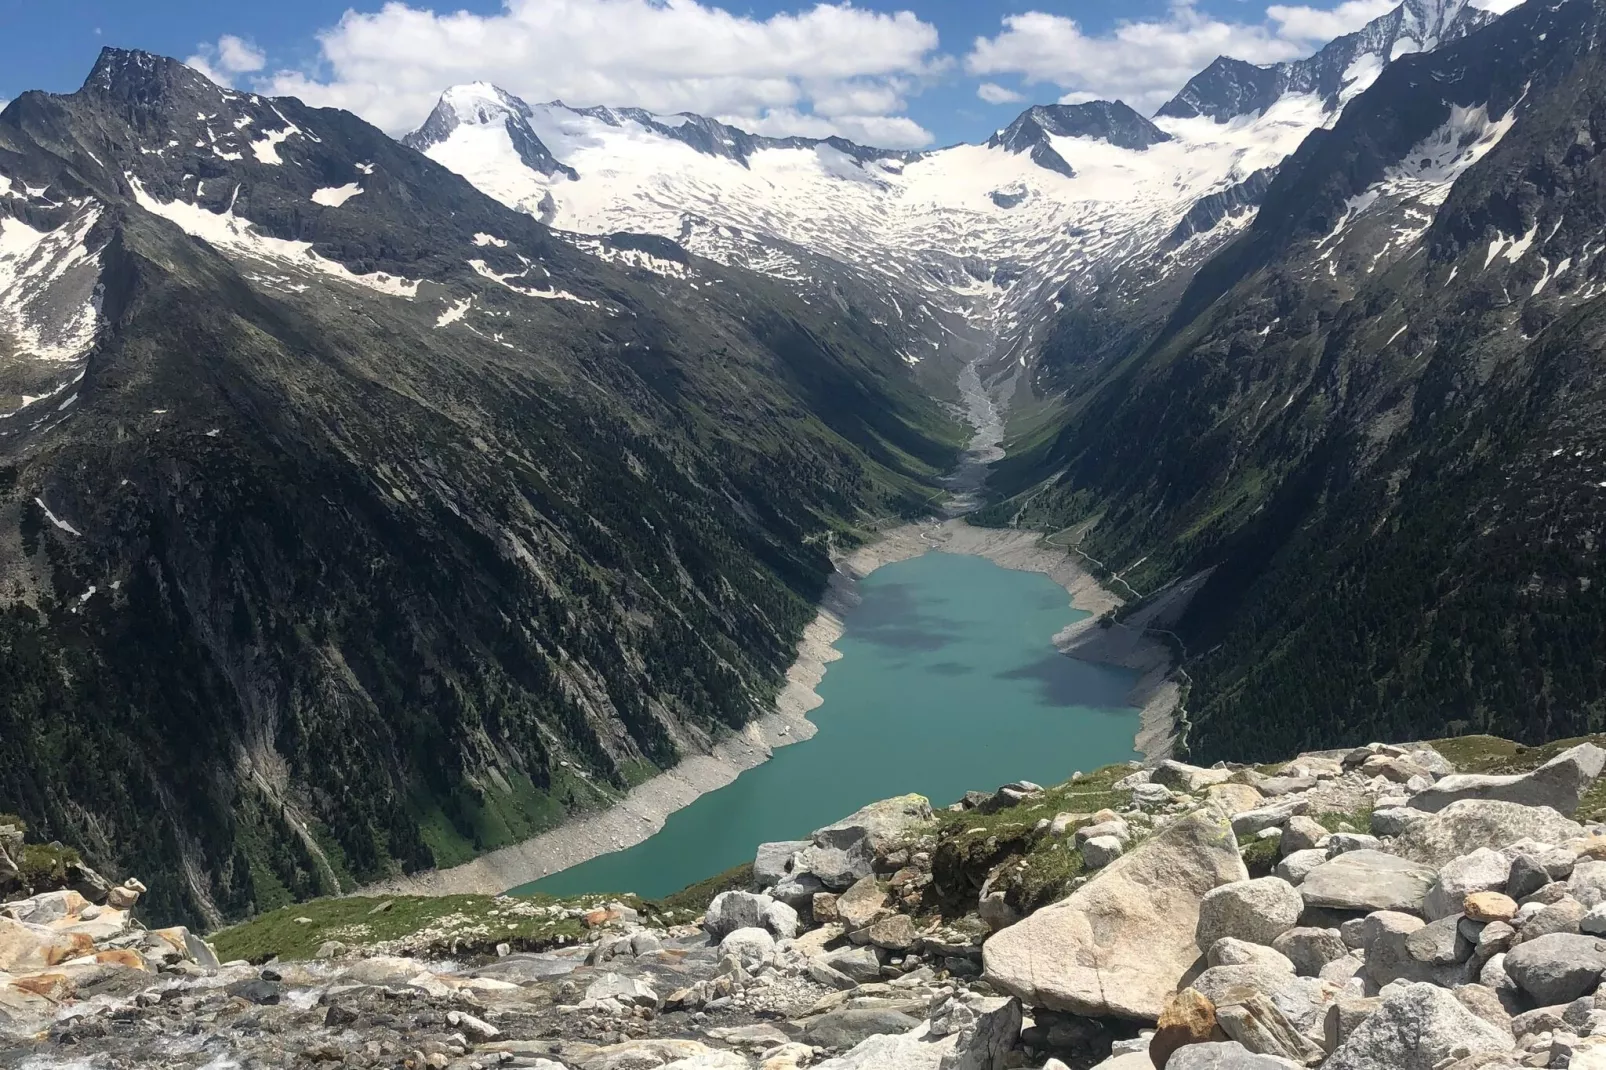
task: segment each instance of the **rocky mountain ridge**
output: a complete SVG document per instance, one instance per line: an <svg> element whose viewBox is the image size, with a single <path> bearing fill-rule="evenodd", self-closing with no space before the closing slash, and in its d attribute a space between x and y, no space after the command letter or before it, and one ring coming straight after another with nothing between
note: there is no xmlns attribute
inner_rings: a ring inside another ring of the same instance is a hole
<svg viewBox="0 0 1606 1070"><path fill-rule="evenodd" d="M865 521L922 509L957 453L959 427L911 378L892 338L860 310L816 310L763 277L700 260L651 237L593 240L582 250L351 115L223 89L173 59L108 48L76 94L23 93L0 113L0 672L0 802L51 837L78 844L95 868L142 873L164 915L200 927L404 871L453 864L612 801L631 786L768 711L831 567L824 532L852 541Z"/></svg>
<svg viewBox="0 0 1606 1070"><path fill-rule="evenodd" d="M819 301L836 301L843 288L881 293L907 359L935 389L948 389L959 365L978 356L995 372L1033 371L1050 326L1066 307L1092 300L1154 300L1157 279L1179 294L1195 268L1247 225L1272 170L1311 132L1324 128L1395 59L1457 38L1493 17L1471 5L1411 0L1301 61L1265 69L1225 59L1200 74L1150 121L1120 101L1033 106L982 145L956 145L928 151L887 151L838 139L764 138L696 114L656 115L639 109L528 104L492 86L471 85L448 88L426 125L404 139L504 203L581 235L635 230L673 239L697 255L772 275Z"/></svg>
<svg viewBox="0 0 1606 1070"><path fill-rule="evenodd" d="M196 1067L211 1065L482 1068L502 1065L554 1070L1003 1070L1017 1067L1182 1070L1447 1070L1588 1067L1606 1050L1606 1011L1596 1006L1606 959L1606 796L1599 780L1606 752L1590 740L1527 750L1486 736L1302 755L1276 766L1111 766L1048 788L1019 782L934 810L918 795L877 802L801 841L759 846L753 863L658 903L607 896L572 899L317 900L199 939L146 933L120 912L90 905L76 891L48 892L0 906L0 1055L39 1070L76 1065Z"/></svg>

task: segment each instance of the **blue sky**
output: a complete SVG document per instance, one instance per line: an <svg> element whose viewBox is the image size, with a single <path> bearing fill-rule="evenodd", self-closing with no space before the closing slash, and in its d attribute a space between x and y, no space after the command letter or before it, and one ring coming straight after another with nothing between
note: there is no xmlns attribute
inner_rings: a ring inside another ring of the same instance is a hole
<svg viewBox="0 0 1606 1070"><path fill-rule="evenodd" d="M432 8L423 1L278 0L270 4L221 4L213 0L59 0L51 4L0 0L0 99L34 87L63 93L79 86L102 44L141 48L190 60L224 82L265 92L292 93L317 104L346 107L394 133L417 125L440 89L460 81L491 80L528 99L700 111L767 133L842 134L869 143L914 146L984 138L1029 103L1117 96L1150 112L1218 53L1263 63L1298 56L1388 10L1394 0L1346 0L1336 5L1258 4L1253 0L1005 0L998 2L864 0L852 6L766 2L722 5L706 0L473 0Z"/></svg>

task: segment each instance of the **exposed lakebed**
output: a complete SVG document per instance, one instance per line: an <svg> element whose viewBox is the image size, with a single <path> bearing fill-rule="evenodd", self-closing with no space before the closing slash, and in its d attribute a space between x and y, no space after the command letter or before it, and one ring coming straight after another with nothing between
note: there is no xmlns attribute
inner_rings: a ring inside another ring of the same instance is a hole
<svg viewBox="0 0 1606 1070"><path fill-rule="evenodd" d="M820 729L811 740L777 750L771 759L669 816L661 831L633 847L599 857L514 890L560 894L613 890L660 897L750 858L758 842L799 838L875 799L915 791L945 805L970 789L986 790L1020 778L1052 784L1073 773L1132 757L1139 712L1125 703L1136 673L1064 657L1051 644L1054 634L1087 614L1072 608L1065 590L1043 574L1009 570L980 557L935 552L881 567L858 583L861 602L846 613L836 660L817 689L823 703L810 717Z"/></svg>

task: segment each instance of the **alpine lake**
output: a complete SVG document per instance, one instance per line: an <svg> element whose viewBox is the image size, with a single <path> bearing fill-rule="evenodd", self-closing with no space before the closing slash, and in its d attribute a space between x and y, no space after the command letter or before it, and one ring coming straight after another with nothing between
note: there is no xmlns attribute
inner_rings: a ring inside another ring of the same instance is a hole
<svg viewBox="0 0 1606 1070"><path fill-rule="evenodd" d="M799 839L873 801L914 791L941 807L972 789L987 791L1014 780L1059 784L1075 772L1138 757L1132 746L1140 715L1124 699L1136 680L1132 671L1081 662L1057 652L1051 638L1086 613L1072 608L1066 590L1042 574L1009 570L980 557L932 552L877 569L857 585L862 601L846 613L839 660L831 663L817 691L824 703L809 715L819 728L813 739L779 748L771 759L669 816L662 830L637 845L596 858L513 890L510 894L616 892L659 898L750 859L760 842Z"/></svg>

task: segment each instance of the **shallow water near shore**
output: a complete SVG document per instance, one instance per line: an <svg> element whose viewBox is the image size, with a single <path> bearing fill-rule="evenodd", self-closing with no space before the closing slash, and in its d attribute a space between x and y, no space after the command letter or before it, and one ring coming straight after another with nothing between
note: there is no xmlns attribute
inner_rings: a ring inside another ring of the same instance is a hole
<svg viewBox="0 0 1606 1070"><path fill-rule="evenodd" d="M514 893L634 892L650 898L664 895L750 859L758 842L802 837L871 801L909 792L924 794L940 807L971 789L986 790L1019 778L1055 784L1073 773L1132 758L1138 711L1124 704L1136 673L1066 658L1051 645L1054 634L1087 614L1072 608L1066 590L1042 574L1009 570L980 557L935 552L878 568L857 585L862 602L847 612L837 660L817 690L824 703L810 717L820 728L815 738L776 751L770 760L669 816L663 830L633 847L599 857L519 888Z"/></svg>

